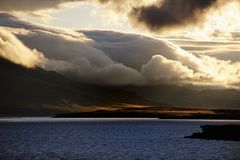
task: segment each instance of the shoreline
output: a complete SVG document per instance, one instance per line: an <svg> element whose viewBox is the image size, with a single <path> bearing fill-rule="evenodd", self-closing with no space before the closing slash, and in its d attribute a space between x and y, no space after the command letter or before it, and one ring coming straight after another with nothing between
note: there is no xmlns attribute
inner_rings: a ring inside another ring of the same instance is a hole
<svg viewBox="0 0 240 160"><path fill-rule="evenodd" d="M147 121L152 122L150 121L158 122L156 121L163 122L180 122L178 123L185 122L194 122L213 123L227 123L232 124L237 123L235 124L240 124L240 120L218 119L168 119L150 118L62 118L44 117L9 117L5 118L1 117L0 119L0 123L19 123L17 122L23 123L27 122L31 123L38 122L92 122L99 121L97 122L112 121Z"/></svg>

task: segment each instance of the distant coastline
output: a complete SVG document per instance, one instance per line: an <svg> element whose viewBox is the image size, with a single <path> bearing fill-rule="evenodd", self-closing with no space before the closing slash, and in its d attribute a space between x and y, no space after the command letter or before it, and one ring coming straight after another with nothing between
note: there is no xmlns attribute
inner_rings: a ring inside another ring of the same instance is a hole
<svg viewBox="0 0 240 160"><path fill-rule="evenodd" d="M209 109L201 109L179 108L167 108L151 107L148 107L144 108L128 108L116 110L99 110L93 111L64 113L58 114L55 115L54 118L150 118L169 119L213 119L240 120L240 110L231 110Z"/></svg>

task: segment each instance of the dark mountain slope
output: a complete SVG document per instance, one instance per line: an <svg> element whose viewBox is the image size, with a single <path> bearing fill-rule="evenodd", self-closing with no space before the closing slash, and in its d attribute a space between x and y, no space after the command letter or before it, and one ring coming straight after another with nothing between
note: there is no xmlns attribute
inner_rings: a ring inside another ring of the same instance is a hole
<svg viewBox="0 0 240 160"><path fill-rule="evenodd" d="M179 107L203 108L229 109L240 109L240 92L239 90L231 89L201 90L197 90L186 88L187 87L168 85L160 85L156 86L137 86L139 87L131 86L125 87L125 90L137 93L141 96L149 100L154 101L158 101L164 103L166 103L172 106Z"/></svg>
<svg viewBox="0 0 240 160"><path fill-rule="evenodd" d="M185 87L169 85L147 86L135 86L113 87L99 86L80 83L68 79L54 72L50 72L39 68L33 69L28 69L0 58L0 71L1 75L0 84L0 116L51 116L57 113L70 112L78 112L96 107L100 107L109 109L113 109L119 107L130 107L134 105L161 107L176 107L199 108L233 109L240 109L240 91L232 89L212 90L198 90L190 89Z"/></svg>
<svg viewBox="0 0 240 160"><path fill-rule="evenodd" d="M28 69L18 65L12 63L6 60L0 58L0 71L1 75L0 84L0 95L1 99L0 104L0 115L10 116L25 115L33 116L52 115L56 113L67 111L72 107L69 105L74 105L76 110L83 108L81 107L100 106L107 106L116 105L120 103L132 104L147 105L153 105L154 103L143 99L135 94L128 91L123 91L117 90L111 87L104 87L84 84L73 81L66 78L54 72L49 72L39 68L33 69Z"/></svg>

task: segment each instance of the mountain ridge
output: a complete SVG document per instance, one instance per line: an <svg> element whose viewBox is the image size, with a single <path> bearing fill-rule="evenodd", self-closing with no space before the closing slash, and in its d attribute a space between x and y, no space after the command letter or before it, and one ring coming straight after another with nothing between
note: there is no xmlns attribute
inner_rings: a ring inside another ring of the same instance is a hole
<svg viewBox="0 0 240 160"><path fill-rule="evenodd" d="M146 105L152 105L154 103L143 98L138 96L137 94L125 91L117 90L113 87L108 87L85 84L71 80L52 71L46 71L42 69L38 68L32 69L28 69L18 65L12 63L7 60L0 58L0 71L2 76L0 86L1 91L0 95L2 99L0 103L1 108L0 115L13 115L17 114L21 115L25 115L26 110L33 110L33 112L29 115L52 115L63 111L67 111L69 106L71 109L70 105L76 105L81 109L81 107L102 106L108 106L120 104L120 103ZM47 113L49 109L49 114L43 113L45 114L36 114L34 110L39 111L40 110L46 110ZM49 107L51 106L56 106L53 108ZM155 104L159 105L159 102Z"/></svg>
<svg viewBox="0 0 240 160"><path fill-rule="evenodd" d="M240 110L240 91L233 89L222 89L214 90L212 89L196 90L181 86L168 85L164 84L156 86L101 86L83 83L71 80L53 71L47 71L40 68L30 69L12 63L7 60L0 58L0 70L1 74L0 93L1 98L0 107L1 109L0 116L52 116L59 113L88 111L105 110L112 110L116 108L147 107L191 108L202 109L229 109Z"/></svg>

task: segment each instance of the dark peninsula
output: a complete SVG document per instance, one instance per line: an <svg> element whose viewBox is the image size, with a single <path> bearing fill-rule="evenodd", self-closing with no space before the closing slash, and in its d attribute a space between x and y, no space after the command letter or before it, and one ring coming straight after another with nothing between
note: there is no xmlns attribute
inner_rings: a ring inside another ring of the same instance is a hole
<svg viewBox="0 0 240 160"><path fill-rule="evenodd" d="M190 136L186 136L185 138L201 139L214 140L218 140L235 141L240 141L240 125L203 125L202 127L201 125L202 132L196 133L194 133Z"/></svg>

